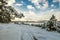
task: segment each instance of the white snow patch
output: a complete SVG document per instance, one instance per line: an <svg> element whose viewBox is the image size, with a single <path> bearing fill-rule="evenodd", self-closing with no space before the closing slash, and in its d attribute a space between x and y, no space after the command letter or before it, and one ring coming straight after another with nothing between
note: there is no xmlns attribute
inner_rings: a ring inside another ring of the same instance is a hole
<svg viewBox="0 0 60 40"><path fill-rule="evenodd" d="M60 34L55 32L49 32L45 30L38 27L34 27L26 25L20 25L9 23L11 24L0 24L0 40L34 40L33 37L34 36L39 40L60 40Z"/></svg>

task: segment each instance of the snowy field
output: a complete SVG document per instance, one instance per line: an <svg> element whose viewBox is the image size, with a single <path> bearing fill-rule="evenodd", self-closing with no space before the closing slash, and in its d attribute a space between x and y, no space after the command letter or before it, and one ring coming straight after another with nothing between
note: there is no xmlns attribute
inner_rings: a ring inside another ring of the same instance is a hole
<svg viewBox="0 0 60 40"><path fill-rule="evenodd" d="M21 25L23 24L20 25L11 23L9 24L0 24L0 40L34 40L33 37L34 35L37 39L38 40L60 40L60 33L54 32L49 32L45 30L38 27L29 26L27 25Z"/></svg>

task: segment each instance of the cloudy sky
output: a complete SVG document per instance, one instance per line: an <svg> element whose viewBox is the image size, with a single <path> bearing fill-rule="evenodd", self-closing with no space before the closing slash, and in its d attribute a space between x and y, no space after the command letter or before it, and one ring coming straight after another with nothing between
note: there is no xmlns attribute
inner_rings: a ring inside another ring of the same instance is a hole
<svg viewBox="0 0 60 40"><path fill-rule="evenodd" d="M24 18L20 19L16 18L16 20L36 20L34 21L39 20L48 20L52 15L53 13L56 17L56 19L60 20L60 0L8 0L9 5L8 3L8 5L13 6L18 12L22 12L25 16Z"/></svg>

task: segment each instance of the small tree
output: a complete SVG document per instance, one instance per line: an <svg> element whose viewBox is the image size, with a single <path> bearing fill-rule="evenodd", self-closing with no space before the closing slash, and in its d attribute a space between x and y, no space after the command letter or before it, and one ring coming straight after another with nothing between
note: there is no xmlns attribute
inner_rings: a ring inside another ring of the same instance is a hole
<svg viewBox="0 0 60 40"><path fill-rule="evenodd" d="M51 15L53 16L49 19L52 20L56 19L54 15Z"/></svg>
<svg viewBox="0 0 60 40"><path fill-rule="evenodd" d="M54 25L56 24L54 24L56 19L54 15L52 15L52 16L48 22L47 27L48 25L49 30L55 30Z"/></svg>

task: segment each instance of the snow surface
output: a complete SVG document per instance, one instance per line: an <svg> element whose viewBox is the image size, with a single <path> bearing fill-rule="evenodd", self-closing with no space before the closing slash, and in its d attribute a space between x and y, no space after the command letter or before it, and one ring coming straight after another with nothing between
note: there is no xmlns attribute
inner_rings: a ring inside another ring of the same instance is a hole
<svg viewBox="0 0 60 40"><path fill-rule="evenodd" d="M34 40L33 37L34 36L39 40L60 40L60 34L56 32L49 32L45 30L38 27L35 27L27 25L22 25L21 23L21 25L10 23L8 24L0 24L0 40Z"/></svg>

